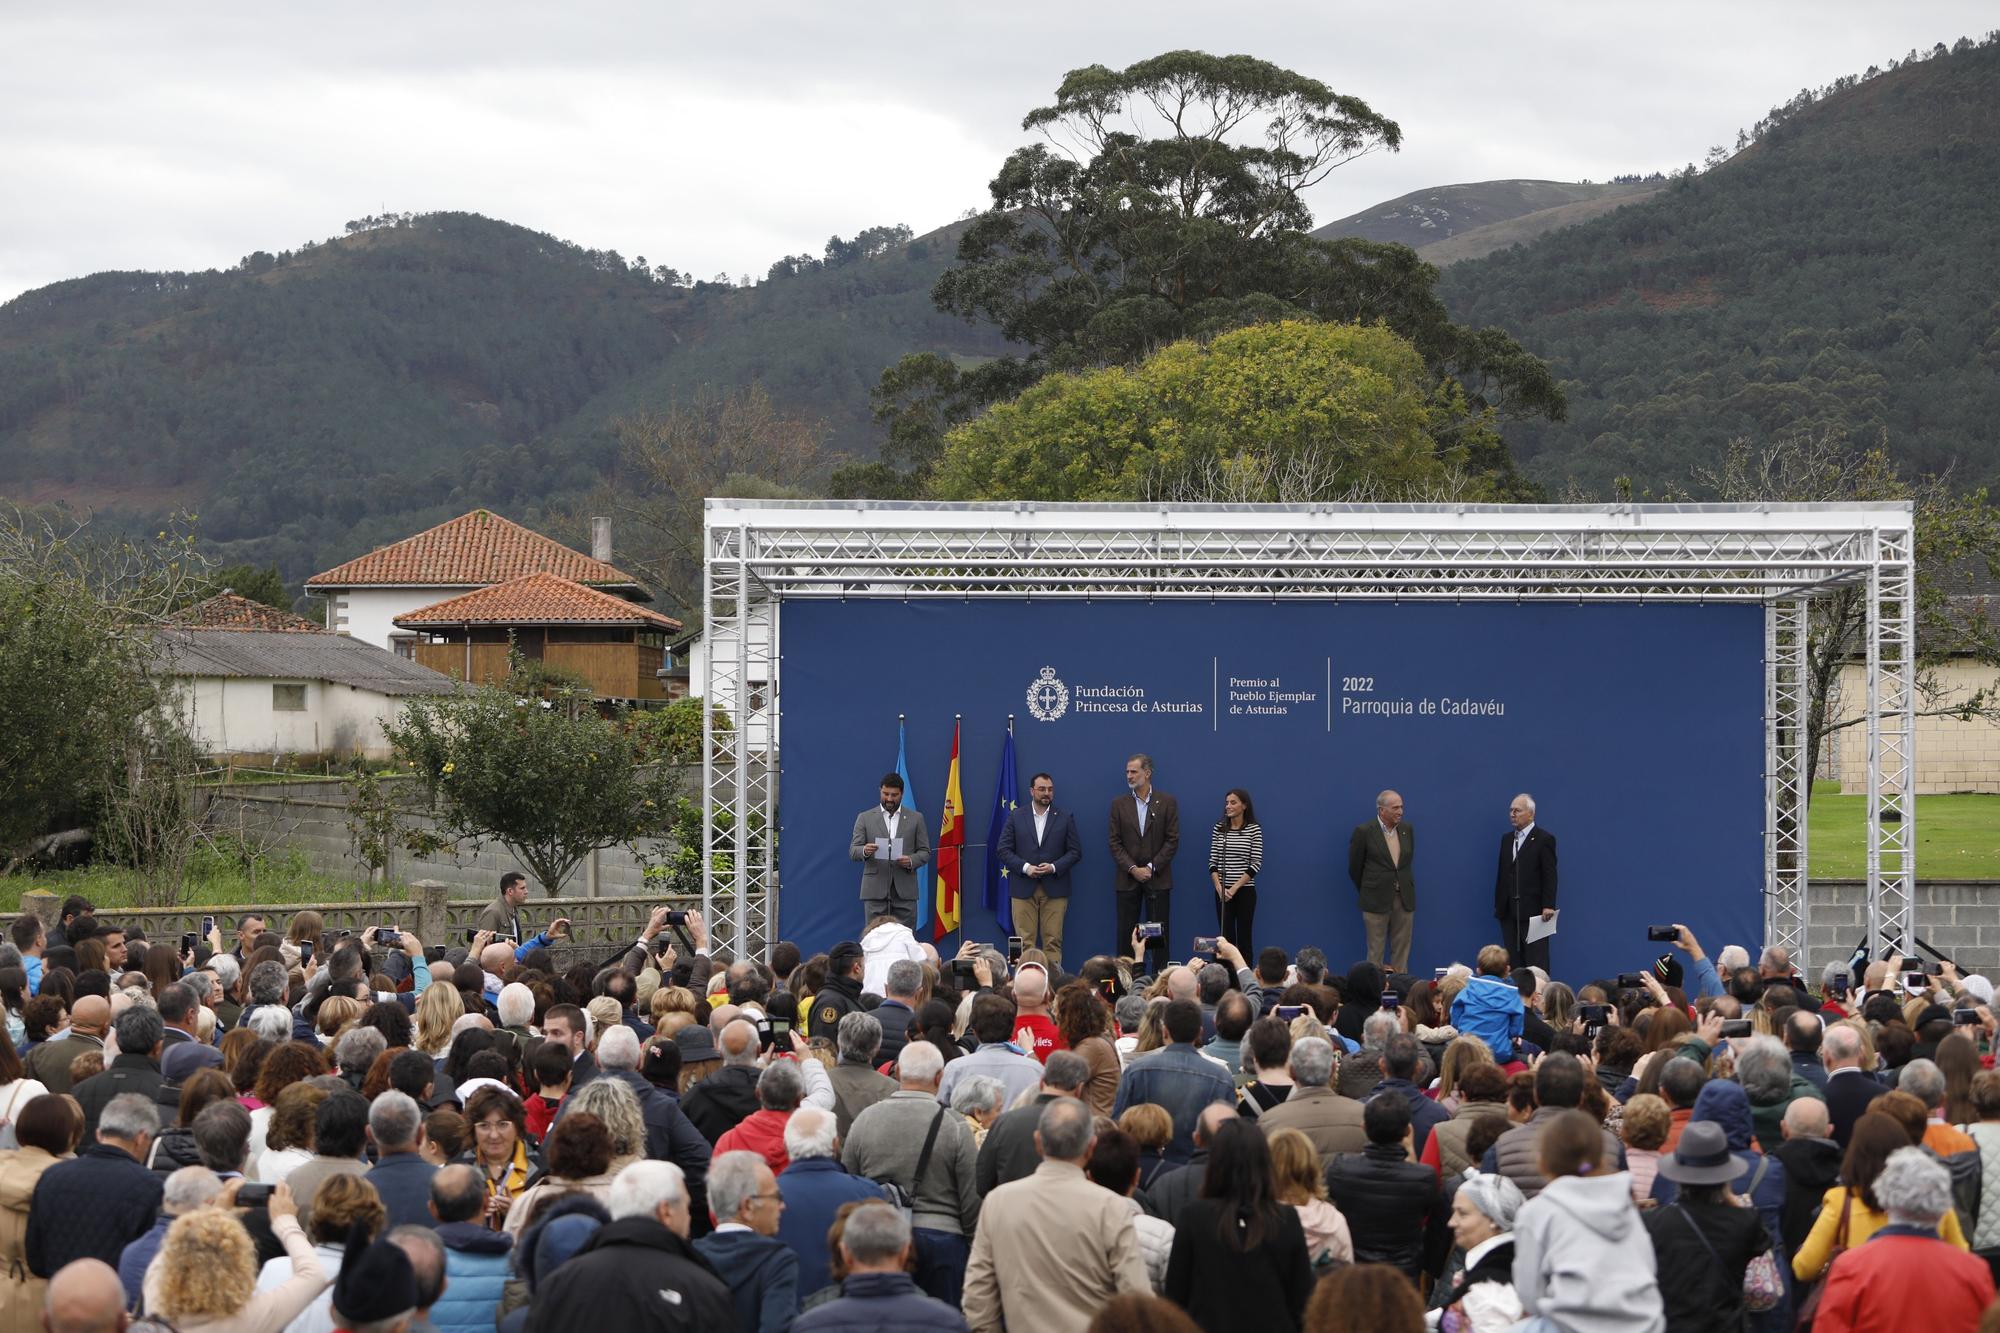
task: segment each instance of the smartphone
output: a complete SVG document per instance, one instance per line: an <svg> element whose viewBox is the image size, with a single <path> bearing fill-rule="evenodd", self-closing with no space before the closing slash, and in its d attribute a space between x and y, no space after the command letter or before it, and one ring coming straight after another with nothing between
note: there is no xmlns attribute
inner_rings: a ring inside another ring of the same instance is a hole
<svg viewBox="0 0 2000 1333"><path fill-rule="evenodd" d="M181 943L180 950L183 955L193 954L198 936L191 932L181 933L180 939Z"/></svg>
<svg viewBox="0 0 2000 1333"><path fill-rule="evenodd" d="M1206 936L1196 936L1193 940L1192 953L1199 955L1214 955L1220 937Z"/></svg>
<svg viewBox="0 0 2000 1333"><path fill-rule="evenodd" d="M1671 942L1677 941L1679 932L1673 925L1648 925L1646 938L1650 941Z"/></svg>
<svg viewBox="0 0 2000 1333"><path fill-rule="evenodd" d="M385 925L377 928L375 942L378 946L389 948L401 947L401 934L399 930L391 926Z"/></svg>
<svg viewBox="0 0 2000 1333"><path fill-rule="evenodd" d="M1750 1019L1726 1019L1722 1024L1720 1036L1726 1039L1733 1038L1749 1037L1753 1035L1753 1025Z"/></svg>
<svg viewBox="0 0 2000 1333"><path fill-rule="evenodd" d="M200 935L205 939L215 932L216 918L211 915L202 917Z"/></svg>
<svg viewBox="0 0 2000 1333"><path fill-rule="evenodd" d="M1299 1005L1280 1005L1275 1008L1275 1016L1283 1022L1290 1023L1303 1015L1305 1011L1305 1006Z"/></svg>
<svg viewBox="0 0 2000 1333"><path fill-rule="evenodd" d="M1839 972L1834 974L1828 985L1829 994L1836 998L1845 999L1849 992L1851 983L1850 975L1845 972Z"/></svg>
<svg viewBox="0 0 2000 1333"><path fill-rule="evenodd" d="M1981 1021L1976 1009L1969 1009L1962 1008L1953 1010L1952 1017L1953 1025L1962 1027L1979 1026Z"/></svg>
<svg viewBox="0 0 2000 1333"><path fill-rule="evenodd" d="M1154 939L1163 936L1163 926L1157 922L1140 922L1137 928L1140 939Z"/></svg>
<svg viewBox="0 0 2000 1333"><path fill-rule="evenodd" d="M1622 989L1634 989L1642 987L1644 983L1643 975L1639 973L1620 973L1615 984Z"/></svg>
<svg viewBox="0 0 2000 1333"><path fill-rule="evenodd" d="M1385 1010L1394 1010L1399 1008L1401 1003L1400 995L1393 990L1386 990L1381 993L1380 1000L1380 1009Z"/></svg>
<svg viewBox="0 0 2000 1333"><path fill-rule="evenodd" d="M272 1196L274 1187L270 1184L246 1182L239 1187L234 1200L236 1207L262 1207L267 1206Z"/></svg>
<svg viewBox="0 0 2000 1333"><path fill-rule="evenodd" d="M1018 935L1010 935L1007 939L1007 956L1010 965L1018 964L1024 950L1024 938Z"/></svg>
<svg viewBox="0 0 2000 1333"><path fill-rule="evenodd" d="M1929 985L1928 975L1920 970L1905 971L1904 977L1906 986L1911 989L1920 990L1927 989Z"/></svg>
<svg viewBox="0 0 2000 1333"><path fill-rule="evenodd" d="M314 950L313 941L307 940L299 943L298 948L300 961L302 965L309 962L312 958Z"/></svg>
<svg viewBox="0 0 2000 1333"><path fill-rule="evenodd" d="M1587 1027L1600 1027L1609 1022L1610 1005L1600 1003L1587 1003L1579 1006L1580 1015Z"/></svg>
<svg viewBox="0 0 2000 1333"><path fill-rule="evenodd" d="M1449 972L1449 967L1442 966L1434 968L1434 983L1440 983L1445 979Z"/></svg>
<svg viewBox="0 0 2000 1333"><path fill-rule="evenodd" d="M974 961L969 959L952 959L949 964L952 977L964 988L976 987L977 979Z"/></svg>

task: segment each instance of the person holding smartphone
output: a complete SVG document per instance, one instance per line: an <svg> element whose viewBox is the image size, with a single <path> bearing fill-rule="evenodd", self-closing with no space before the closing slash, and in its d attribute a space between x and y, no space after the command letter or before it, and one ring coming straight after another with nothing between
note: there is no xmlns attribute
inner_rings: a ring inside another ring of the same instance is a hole
<svg viewBox="0 0 2000 1333"><path fill-rule="evenodd" d="M1225 796L1223 818L1213 827L1208 869L1215 894L1219 933L1247 956L1255 955L1252 933L1256 901L1256 876L1261 870L1263 851L1263 832L1254 815L1254 806L1247 790L1232 787Z"/></svg>

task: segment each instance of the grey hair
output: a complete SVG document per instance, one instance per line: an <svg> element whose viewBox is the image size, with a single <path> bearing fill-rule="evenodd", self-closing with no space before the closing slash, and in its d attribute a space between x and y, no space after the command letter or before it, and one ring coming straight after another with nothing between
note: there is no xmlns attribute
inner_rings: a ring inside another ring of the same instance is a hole
<svg viewBox="0 0 2000 1333"><path fill-rule="evenodd" d="M891 964L887 971L884 985L885 995L891 997L914 997L923 983L923 969L921 964L904 958Z"/></svg>
<svg viewBox="0 0 2000 1333"><path fill-rule="evenodd" d="M1042 1108L1037 1125L1042 1155L1045 1160L1073 1161L1087 1154L1095 1134L1095 1125L1092 1111L1078 1099L1067 1096L1054 1098Z"/></svg>
<svg viewBox="0 0 2000 1333"><path fill-rule="evenodd" d="M1128 993L1118 999L1114 1007L1114 1016L1121 1033L1128 1030L1136 1031L1146 1012L1147 1002L1144 997L1135 993Z"/></svg>
<svg viewBox="0 0 2000 1333"><path fill-rule="evenodd" d="M725 1066L756 1066L761 1058L761 1039L755 1024L737 1017L725 1024L717 1037L717 1044ZM737 1042L742 1043L734 1051L730 1048Z"/></svg>
<svg viewBox="0 0 2000 1333"><path fill-rule="evenodd" d="M907 1044L898 1057L897 1066L900 1079L907 1082L927 1082L941 1075L945 1063L943 1054L932 1042L920 1040Z"/></svg>
<svg viewBox="0 0 2000 1333"><path fill-rule="evenodd" d="M159 1129L159 1109L151 1099L141 1093L124 1093L113 1097L100 1115L97 1132L99 1139L134 1140L141 1136L156 1136Z"/></svg>
<svg viewBox="0 0 2000 1333"><path fill-rule="evenodd" d="M1468 1170L1459 1188L1459 1194L1469 1200L1502 1233L1513 1232L1519 1212L1525 1201L1522 1191L1512 1179L1502 1174L1489 1174Z"/></svg>
<svg viewBox="0 0 2000 1333"><path fill-rule="evenodd" d="M120 1014L113 1024L119 1051L126 1054L143 1055L150 1053L163 1039L164 1024L156 1009L135 1004Z"/></svg>
<svg viewBox="0 0 2000 1333"><path fill-rule="evenodd" d="M282 1044L290 1039L294 1026L291 1013L280 1004L273 1003L261 1005L251 1011L244 1024L252 1029L260 1038Z"/></svg>
<svg viewBox="0 0 2000 1333"><path fill-rule="evenodd" d="M282 963L275 961L266 961L253 967L249 975L250 1000L254 1004L283 1005L288 983L288 971Z"/></svg>
<svg viewBox="0 0 2000 1333"><path fill-rule="evenodd" d="M607 1030L599 1040L595 1055L601 1068L619 1072L636 1070L640 1064L641 1050L638 1038L631 1028L620 1024Z"/></svg>
<svg viewBox="0 0 2000 1333"><path fill-rule="evenodd" d="M163 1209L176 1215L205 1205L222 1192L223 1183L214 1171L202 1166L185 1166L174 1171L166 1178L162 1199Z"/></svg>
<svg viewBox="0 0 2000 1333"><path fill-rule="evenodd" d="M1385 808L1390 798L1400 795L1393 789L1384 789L1378 793L1375 802L1376 809L1379 811Z"/></svg>
<svg viewBox="0 0 2000 1333"><path fill-rule="evenodd" d="M1089 1081L1090 1073L1088 1062L1081 1056L1072 1051L1063 1050L1051 1052L1045 1061L1041 1082L1045 1086L1079 1093Z"/></svg>
<svg viewBox="0 0 2000 1333"><path fill-rule="evenodd" d="M1525 805L1530 814L1534 815L1537 811L1537 805L1531 794L1524 792L1517 794L1514 801Z"/></svg>
<svg viewBox="0 0 2000 1333"><path fill-rule="evenodd" d="M1822 1046L1823 1055L1836 1060L1847 1060L1860 1058L1865 1049L1860 1035L1852 1028L1837 1023L1827 1027Z"/></svg>
<svg viewBox="0 0 2000 1333"><path fill-rule="evenodd" d="M1363 1021L1363 1045L1372 1049L1380 1049L1389 1037L1401 1031L1401 1020L1399 1012L1387 1010L1376 1010Z"/></svg>
<svg viewBox="0 0 2000 1333"><path fill-rule="evenodd" d="M372 1027L355 1027L340 1038L334 1049L335 1061L342 1070L367 1070L386 1048L386 1038L380 1030Z"/></svg>
<svg viewBox="0 0 2000 1333"><path fill-rule="evenodd" d="M1932 1060L1916 1057L1903 1066L1896 1085L1898 1090L1909 1093L1925 1103L1927 1108L1936 1108L1942 1104L1945 1092L1945 1081L1942 1071Z"/></svg>
<svg viewBox="0 0 2000 1333"><path fill-rule="evenodd" d="M879 1050L882 1043L882 1030L879 1020L866 1012L854 1012L843 1017L837 1027L837 1043L839 1056L843 1059L870 1062Z"/></svg>
<svg viewBox="0 0 2000 1333"><path fill-rule="evenodd" d="M737 1221L744 1204L756 1195L758 1188L758 1167L766 1164L760 1154L746 1150L735 1150L716 1155L710 1165L707 1176L707 1195L710 1208L719 1221Z"/></svg>
<svg viewBox="0 0 2000 1333"><path fill-rule="evenodd" d="M1154 770L1154 763L1150 755L1140 752L1136 752L1128 756L1127 764L1137 761L1145 772L1151 774Z"/></svg>
<svg viewBox="0 0 2000 1333"><path fill-rule="evenodd" d="M1772 945L1766 947L1760 956L1760 970L1790 969L1791 963L1789 952L1781 946Z"/></svg>
<svg viewBox="0 0 2000 1333"><path fill-rule="evenodd" d="M1302 1087L1325 1087L1332 1077L1334 1058L1331 1044L1322 1038L1308 1037L1294 1042L1289 1057L1288 1068L1295 1082Z"/></svg>
<svg viewBox="0 0 2000 1333"><path fill-rule="evenodd" d="M784 1142L788 1158L793 1161L833 1157L837 1140L838 1122L831 1112L812 1106L801 1106L785 1123Z"/></svg>
<svg viewBox="0 0 2000 1333"><path fill-rule="evenodd" d="M1877 1199L1891 1219L1932 1227L1954 1207L1949 1170L1920 1148L1912 1146L1899 1149L1891 1153L1873 1185Z"/></svg>
<svg viewBox="0 0 2000 1333"><path fill-rule="evenodd" d="M503 986L496 997L496 1007L501 1025L507 1027L519 1027L528 1025L533 1019L535 998L529 987L519 982L510 982Z"/></svg>
<svg viewBox="0 0 2000 1333"><path fill-rule="evenodd" d="M225 990L236 984L241 978L241 968L237 958L225 953L213 955L206 965L206 970L214 972Z"/></svg>
<svg viewBox="0 0 2000 1333"><path fill-rule="evenodd" d="M606 1200L607 1210L615 1221L635 1217L651 1217L661 1205L686 1204L689 1198L684 1172L677 1164L647 1159L632 1163L620 1171L611 1183Z"/></svg>
<svg viewBox="0 0 2000 1333"><path fill-rule="evenodd" d="M763 1070L757 1082L757 1095L762 1109L784 1112L796 1111L804 1095L803 1077L796 1063L789 1060L776 1060Z"/></svg>
<svg viewBox="0 0 2000 1333"><path fill-rule="evenodd" d="M1750 960L1748 950L1742 946L1731 944L1723 947L1716 956L1715 965L1718 973L1725 976L1748 965Z"/></svg>
<svg viewBox="0 0 2000 1333"><path fill-rule="evenodd" d="M1212 1005L1217 1004L1230 987L1231 975L1228 968L1218 963L1210 963L1203 966L1197 975L1198 990L1202 1004Z"/></svg>
<svg viewBox="0 0 2000 1333"><path fill-rule="evenodd" d="M647 1148L647 1133L642 1109L635 1093L625 1082L614 1078L589 1079L582 1087L574 1087L565 1102L565 1109L595 1114L604 1122L613 1140L614 1156L622 1157L643 1154Z"/></svg>
<svg viewBox="0 0 2000 1333"><path fill-rule="evenodd" d="M900 1209L883 1202L870 1201L857 1208L850 1214L842 1232L841 1244L857 1262L880 1263L897 1258L911 1242L911 1222Z"/></svg>
<svg viewBox="0 0 2000 1333"><path fill-rule="evenodd" d="M423 1112L414 1099L401 1091L389 1090L378 1095L369 1109L368 1122L377 1147L385 1151L415 1143L421 1127Z"/></svg>
<svg viewBox="0 0 2000 1333"><path fill-rule="evenodd" d="M950 1109L963 1115L969 1115L982 1111L999 1111L1005 1099L1005 1086L997 1079L982 1074L960 1080L954 1088Z"/></svg>
<svg viewBox="0 0 2000 1333"><path fill-rule="evenodd" d="M1834 986L1836 977L1849 972L1847 960L1836 960L1825 965L1822 971L1822 985L1829 990Z"/></svg>
<svg viewBox="0 0 2000 1333"><path fill-rule="evenodd" d="M1756 1036L1741 1043L1736 1052L1736 1077L1753 1103L1767 1104L1784 1100L1791 1086L1792 1068L1789 1051L1778 1039L1768 1036Z"/></svg>

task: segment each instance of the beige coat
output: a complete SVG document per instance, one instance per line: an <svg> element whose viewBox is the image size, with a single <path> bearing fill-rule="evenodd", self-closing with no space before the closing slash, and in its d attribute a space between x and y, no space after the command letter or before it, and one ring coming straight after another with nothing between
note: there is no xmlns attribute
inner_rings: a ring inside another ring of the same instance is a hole
<svg viewBox="0 0 2000 1333"><path fill-rule="evenodd" d="M1334 1154L1362 1152L1368 1143L1364 1125L1362 1104L1355 1099L1339 1095L1326 1086L1313 1087L1297 1086L1285 1101L1266 1111L1257 1121L1268 1137L1288 1127L1303 1132L1312 1143L1324 1165Z"/></svg>
<svg viewBox="0 0 2000 1333"><path fill-rule="evenodd" d="M964 1282L962 1312L974 1333L996 1333L1004 1327L1041 1333L1083 1333L1102 1304L1117 1294L1153 1292L1127 1200L1095 1184L1073 1163L1044 1160L1032 1175L999 1187L987 1196L981 1211Z"/></svg>
<svg viewBox="0 0 2000 1333"><path fill-rule="evenodd" d="M36 1147L26 1147L0 1152L0 1333L40 1333L39 1321L46 1289L46 1280L29 1274L23 1252L29 1205L40 1175L58 1159Z"/></svg>
<svg viewBox="0 0 2000 1333"><path fill-rule="evenodd" d="M253 1293L235 1313L224 1316L166 1316L180 1333L280 1333L294 1320L299 1318L327 1288L332 1280L313 1245L307 1240L295 1217L281 1216L272 1220L272 1232L285 1247L291 1265L290 1274L279 1286ZM143 1286L146 1310L160 1312L163 1273L157 1256L146 1272Z"/></svg>

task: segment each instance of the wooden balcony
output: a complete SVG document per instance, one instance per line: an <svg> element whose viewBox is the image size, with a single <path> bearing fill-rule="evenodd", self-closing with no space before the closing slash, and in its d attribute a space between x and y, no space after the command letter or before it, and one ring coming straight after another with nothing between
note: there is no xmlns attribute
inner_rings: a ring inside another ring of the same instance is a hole
<svg viewBox="0 0 2000 1333"><path fill-rule="evenodd" d="M656 674L664 661L662 648L629 642L521 644L524 650L548 666L572 672L586 680L599 698L616 700L663 701L669 697L665 683ZM415 643L414 658L420 664L457 679L479 684L503 683L508 673L508 645L504 643Z"/></svg>

